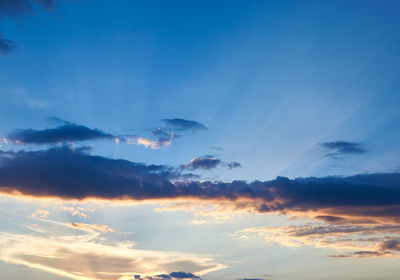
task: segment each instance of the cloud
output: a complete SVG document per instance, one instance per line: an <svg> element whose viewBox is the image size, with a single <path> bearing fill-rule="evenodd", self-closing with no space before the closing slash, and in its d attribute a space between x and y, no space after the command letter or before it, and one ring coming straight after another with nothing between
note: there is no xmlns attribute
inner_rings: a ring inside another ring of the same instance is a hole
<svg viewBox="0 0 400 280"><path fill-rule="evenodd" d="M59 126L55 128L39 130L31 129L20 129L16 130L8 135L7 138L12 141L19 144L34 144L38 145L49 144L53 144L77 141L93 140L98 139L114 139L117 137L97 129L92 129L85 126L66 122L66 123Z"/></svg>
<svg viewBox="0 0 400 280"><path fill-rule="evenodd" d="M90 216L86 213L88 212L92 212L96 211L92 208L88 208L80 207L68 206L64 205L60 208L64 211L68 212L73 216L79 216L83 218L84 219L88 219Z"/></svg>
<svg viewBox="0 0 400 280"><path fill-rule="evenodd" d="M341 141L337 141L335 142L327 142L319 143L320 147L322 147L326 152L325 156L330 157L335 157L340 155L353 154L362 154L367 152L362 146L362 144L360 143Z"/></svg>
<svg viewBox="0 0 400 280"><path fill-rule="evenodd" d="M313 218L317 219L322 220L326 222L332 223L336 223L341 222L347 220L344 218L335 216L325 215L319 215L321 216L316 216Z"/></svg>
<svg viewBox="0 0 400 280"><path fill-rule="evenodd" d="M111 228L105 225L91 224L83 223L79 223L73 222L75 223L71 223L72 227L74 227L74 228L89 232L93 231L97 231L105 233L108 232L113 232L115 231Z"/></svg>
<svg viewBox="0 0 400 280"><path fill-rule="evenodd" d="M115 160L102 157L89 155L87 148L74 149L67 147L62 147L41 151L0 152L0 178L0 186L14 186L23 193L38 196L52 196L68 198L82 198L93 197L116 198L129 197L138 199L145 198L170 196L174 194L175 186L167 180L173 179L175 175L168 167L159 165L146 165L123 160Z"/></svg>
<svg viewBox="0 0 400 280"><path fill-rule="evenodd" d="M122 141L128 144L132 144L139 145L156 150L164 148L169 146L172 144L172 140L176 137L175 136L171 134L170 138L160 138L157 140L153 140L145 137L137 136L125 136L120 139Z"/></svg>
<svg viewBox="0 0 400 280"><path fill-rule="evenodd" d="M145 280L158 280L169 279L173 280L190 279L200 279L200 277L195 275L191 273L185 272L173 272L169 274L163 274L152 276L141 277L140 275L136 275L134 279Z"/></svg>
<svg viewBox="0 0 400 280"><path fill-rule="evenodd" d="M116 280L125 279L162 279L152 277L158 275L170 275L172 279L197 279L195 278L182 278L184 272L172 272L176 271L186 271L190 269L194 273L201 275L226 267L215 262L211 259L200 255L167 251L146 250L133 248L120 243L109 242L103 242L103 238L99 238L101 233L92 231L88 232L83 230L83 234L63 235L53 235L49 239L45 232L41 233L36 232L35 235L0 232L0 260L11 263L22 265L73 279L91 280L100 279ZM186 273L189 277L196 274Z"/></svg>
<svg viewBox="0 0 400 280"><path fill-rule="evenodd" d="M185 120L181 119L165 119L161 121L166 125L164 126L151 129L151 135L146 136L140 135L128 135L122 136L117 139L118 142L123 142L127 144L131 144L138 145L155 150L162 149L170 146L175 139L181 136L175 132L178 131L183 132L189 130L195 131L203 129L206 129L206 127L199 123L192 121Z"/></svg>
<svg viewBox="0 0 400 280"><path fill-rule="evenodd" d="M169 141L165 141L159 142L161 141L156 141L142 137L136 137L138 138L134 138L137 144L140 145L147 147L145 148L158 149L169 146L172 143Z"/></svg>
<svg viewBox="0 0 400 280"><path fill-rule="evenodd" d="M379 247L380 247L381 250L386 251L399 251L400 253L400 239L390 239L381 243Z"/></svg>
<svg viewBox="0 0 400 280"><path fill-rule="evenodd" d="M244 239L262 237L266 243L274 242L286 247L299 247L303 245L311 245L317 248L330 248L340 250L351 251L347 254L329 255L329 257L341 258L354 256L357 257L377 257L400 256L397 254L400 250L400 223L394 223L364 224L359 224L352 222L346 222L340 225L332 224L320 223L314 222L301 225L293 225L274 227L259 227L247 228L236 232L235 236Z"/></svg>
<svg viewBox="0 0 400 280"><path fill-rule="evenodd" d="M200 279L200 277L195 275L191 273L185 272L173 272L169 274L163 274L152 276L147 276L143 277L139 275L137 275L133 278L135 279L142 280L163 280L167 279L176 280L186 279L184 280L196 279Z"/></svg>
<svg viewBox="0 0 400 280"><path fill-rule="evenodd" d="M106 199L125 198L134 200L176 198L195 198L199 200L212 200L227 201L234 204L238 207L260 212L295 212L314 211L319 216L332 216L344 218L362 219L375 218L399 220L400 208L400 173L369 174L345 177L302 178L292 179L281 177L268 181L256 181L249 183L244 181L222 182L198 181L178 181L184 178L188 179L185 175L167 166L161 165L147 165L124 160L117 160L89 154L88 148L73 149L66 146L38 151L0 152L0 185L3 192L18 192L22 194L36 196L50 196L71 199L97 198Z"/></svg>
<svg viewBox="0 0 400 280"><path fill-rule="evenodd" d="M56 0L0 0L0 21L4 15L13 18L18 18L24 15L34 13L37 7L43 8L47 10L51 10L55 8L56 4ZM16 49L16 45L13 41L6 39L2 38L0 33L0 54L9 54Z"/></svg>
<svg viewBox="0 0 400 280"><path fill-rule="evenodd" d="M42 197L55 197L67 200L91 198L99 199L158 200L173 202L214 205L217 211L245 211L249 212L295 214L303 213L314 223L294 226L250 228L239 232L238 236L245 238L249 234L255 233L270 242L277 242L285 246L295 246L310 245L351 251L346 255L361 257L387 257L398 255L400 235L400 173L367 174L345 177L300 178L294 179L279 176L275 180L247 182L243 181L217 182L190 180L182 173L165 165L152 165L91 155L87 148L74 149L67 146L38 151L0 151L0 192L9 194ZM81 223L70 226L77 229L108 230L102 228ZM187 204L183 204L184 209L188 209Z"/></svg>
<svg viewBox="0 0 400 280"><path fill-rule="evenodd" d="M230 169L240 167L242 166L239 163L235 162L227 163L219 159L212 155L204 155L206 156L191 159L189 163L182 165L181 164L181 169L197 170L201 169L204 170L208 170L216 168L219 166L224 166L229 168Z"/></svg>
<svg viewBox="0 0 400 280"><path fill-rule="evenodd" d="M9 54L15 50L16 46L16 44L12 41L8 39L2 37L0 33L0 54L6 55Z"/></svg>
<svg viewBox="0 0 400 280"><path fill-rule="evenodd" d="M167 129L161 128L157 128L152 131L152 134L158 137L158 143L162 146L166 144L170 144L172 140L180 136L176 134L176 133L165 130Z"/></svg>
<svg viewBox="0 0 400 280"><path fill-rule="evenodd" d="M190 120L187 120L179 118L173 118L169 119L163 119L161 120L164 124L172 129L179 131L185 131L190 130L194 132L200 130L207 130L206 126L198 122Z"/></svg>
<svg viewBox="0 0 400 280"><path fill-rule="evenodd" d="M33 214L32 212L31 217L36 218L46 219L50 213L48 210L44 209L40 209L36 210Z"/></svg>
<svg viewBox="0 0 400 280"><path fill-rule="evenodd" d="M186 169L193 170L202 169L207 170L215 168L223 162L219 159L211 155L207 155L205 156L191 159L189 163L181 166L181 167Z"/></svg>
<svg viewBox="0 0 400 280"><path fill-rule="evenodd" d="M199 279L200 277L195 275L191 273L185 272L173 272L168 275L174 278L181 279Z"/></svg>
<svg viewBox="0 0 400 280"><path fill-rule="evenodd" d="M226 164L229 169L231 169L241 167L241 164L237 162L230 162L232 163L228 163Z"/></svg>

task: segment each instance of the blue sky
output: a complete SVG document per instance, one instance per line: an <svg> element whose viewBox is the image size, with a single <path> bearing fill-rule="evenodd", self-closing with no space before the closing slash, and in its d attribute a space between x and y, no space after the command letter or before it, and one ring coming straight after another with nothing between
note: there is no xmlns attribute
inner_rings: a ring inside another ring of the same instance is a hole
<svg viewBox="0 0 400 280"><path fill-rule="evenodd" d="M0 0L0 133L1 138L0 167L0 222L3 244L12 243L14 247L2 248L10 254L0 254L0 271L6 271L6 279L15 279L16 275L27 275L31 278L76 277L73 270L80 271L82 279L101 279L86 268L40 262L36 246L22 253L20 239L36 238L31 244L52 240L57 251L47 255L64 252L67 240L83 240L73 253L80 259L91 255L96 242L103 243L96 250L112 251L127 240L136 244L130 250L141 249L158 257L158 267L146 270L127 266L108 279L139 276L145 279L163 274L183 280L175 272L184 272L207 279L376 279L377 275L365 268L373 265L384 279L396 279L395 267L400 249L400 233L396 216L400 208L399 180L400 64L399 1L117 1L74 1ZM299 238L305 227L326 228L322 233ZM371 235L369 245L357 235ZM166 266L164 258L177 259L176 263ZM107 257L121 260L124 256L116 253ZM176 264L184 257L190 265ZM376 222L384 227L371 231ZM360 227L356 233L349 225Z"/></svg>

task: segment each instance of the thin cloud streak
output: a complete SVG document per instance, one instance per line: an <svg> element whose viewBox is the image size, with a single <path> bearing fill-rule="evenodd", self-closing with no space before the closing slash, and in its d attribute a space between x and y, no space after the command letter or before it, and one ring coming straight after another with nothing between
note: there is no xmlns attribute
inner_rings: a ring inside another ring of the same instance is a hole
<svg viewBox="0 0 400 280"><path fill-rule="evenodd" d="M173 118L169 119L163 119L161 120L165 125L171 129L179 131L185 131L190 130L194 132L198 131L199 130L207 130L206 126L196 121L183 119L179 118Z"/></svg>

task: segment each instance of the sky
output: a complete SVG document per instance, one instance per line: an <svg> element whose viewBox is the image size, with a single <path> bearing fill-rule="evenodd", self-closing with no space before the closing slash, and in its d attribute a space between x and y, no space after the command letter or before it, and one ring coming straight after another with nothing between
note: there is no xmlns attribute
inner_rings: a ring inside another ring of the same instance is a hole
<svg viewBox="0 0 400 280"><path fill-rule="evenodd" d="M400 63L400 1L379 1L285 1L212 1L0 0L0 218L0 279L81 280L189 280L355 280L398 279L400 248Z"/></svg>

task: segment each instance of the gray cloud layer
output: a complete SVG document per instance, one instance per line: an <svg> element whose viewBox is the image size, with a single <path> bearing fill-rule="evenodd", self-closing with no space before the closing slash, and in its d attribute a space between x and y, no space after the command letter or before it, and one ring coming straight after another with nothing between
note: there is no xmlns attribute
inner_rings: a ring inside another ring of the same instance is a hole
<svg viewBox="0 0 400 280"><path fill-rule="evenodd" d="M244 181L222 182L198 181L175 181L184 176L165 166L159 165L148 165L122 160L116 160L103 157L90 155L87 149L72 149L67 147L38 151L0 152L0 184L3 192L17 191L23 194L37 196L54 196L68 199L73 198L80 199L91 197L107 199L122 198L128 198L138 200L160 198L180 198L215 199L231 201L246 199L251 201L251 207L260 212L281 211L302 211L324 209L331 209L332 214L343 215L388 217L394 219L398 219L400 212L400 173L376 174L369 174L345 177L306 178L290 179L281 177L268 181L256 181L249 183Z"/></svg>

